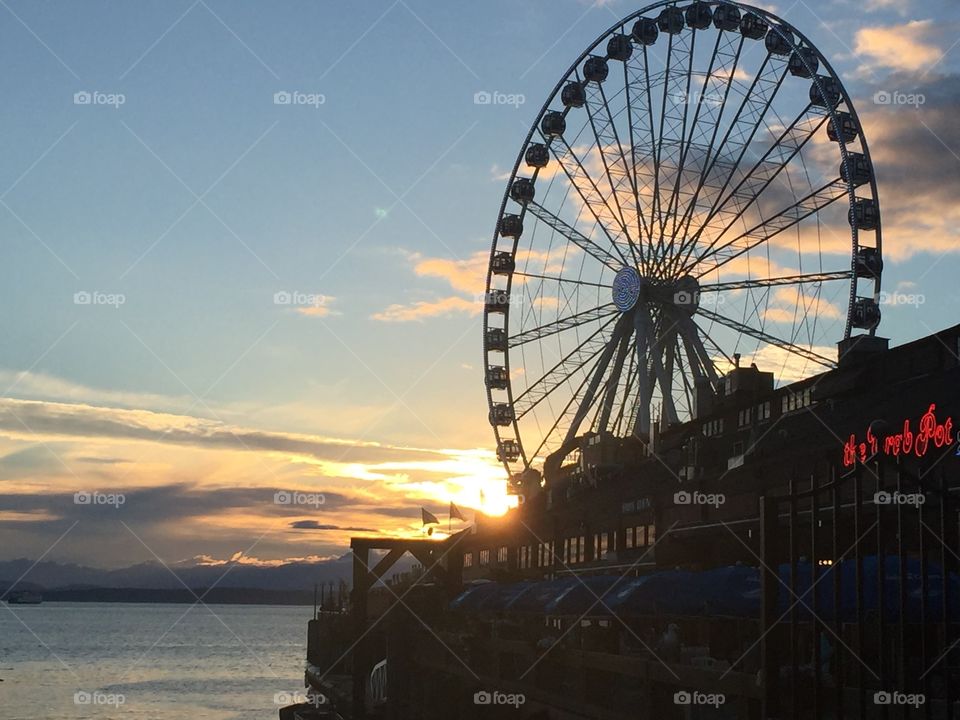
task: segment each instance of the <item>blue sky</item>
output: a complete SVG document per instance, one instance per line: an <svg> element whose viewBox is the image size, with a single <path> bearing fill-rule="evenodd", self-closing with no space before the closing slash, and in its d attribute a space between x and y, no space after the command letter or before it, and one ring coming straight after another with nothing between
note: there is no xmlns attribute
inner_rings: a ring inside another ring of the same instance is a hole
<svg viewBox="0 0 960 720"><path fill-rule="evenodd" d="M451 497L465 503L498 482L482 384L480 317L468 307L479 290L504 181L541 102L584 47L638 4L571 0L469 3L393 2L17 2L0 3L3 108L0 112L0 227L5 257L0 270L0 381L9 400L38 402L27 408L39 422L48 406L60 419L38 429L9 413L0 436L0 537L4 555L37 557L68 529L71 537L49 556L107 566L145 559L228 558L262 537L248 556L265 559L330 555L343 549L349 532L290 533L287 515L234 497L237 488L295 488L350 495L334 525L413 533L420 503L439 508ZM959 10L952 1L874 1L768 5L806 33L835 65L859 107L875 157L886 223L884 288L925 295L924 305L886 307L882 333L901 343L956 322L956 192L960 187L960 132L956 130ZM60 497L95 488L156 493L158 516L129 528L97 529ZM240 442L227 451L204 445L216 426L274 434L261 453ZM334 439L344 453L285 453L270 442L295 436ZM929 101L917 109L875 106L871 98L881 89L922 92ZM177 525L177 511L203 492L225 493L221 514L205 508ZM479 90L523 95L519 106L474 104ZM277 92L323 95L316 104L275 105ZM122 95L123 105L74 103L82 92ZM282 292L319 296L311 309L275 303ZM81 292L123 296L123 305L74 303ZM188 426L203 439L174 443L169 435ZM421 319L401 323L404 307ZM120 426L159 433L146 438Z"/></svg>

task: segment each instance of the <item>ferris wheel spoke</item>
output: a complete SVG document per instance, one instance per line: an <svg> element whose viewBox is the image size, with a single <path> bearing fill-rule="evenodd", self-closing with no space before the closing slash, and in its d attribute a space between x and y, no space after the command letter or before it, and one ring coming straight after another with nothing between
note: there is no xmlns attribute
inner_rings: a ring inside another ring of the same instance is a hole
<svg viewBox="0 0 960 720"><path fill-rule="evenodd" d="M584 325L597 320L602 320L614 315L618 312L613 303L610 303L579 312L544 324L534 328L528 329L508 338L508 347L512 348L556 334L572 328Z"/></svg>
<svg viewBox="0 0 960 720"><path fill-rule="evenodd" d="M573 188L604 233L623 264L629 264L620 246L625 245L630 248L629 233L621 220L615 214L610 203L585 168L581 160L565 138L561 137L550 143L550 147ZM529 203L528 210L535 206L542 212L550 214L541 204ZM555 221L567 225L561 220L553 215Z"/></svg>
<svg viewBox="0 0 960 720"><path fill-rule="evenodd" d="M836 367L835 361L809 349L776 337L762 330L754 328L714 312L700 308L697 313L711 320L743 334L754 338L762 342L790 352L798 356L828 368Z"/></svg>
<svg viewBox="0 0 960 720"><path fill-rule="evenodd" d="M675 176L667 207L666 221L662 230L664 234L669 234L670 239L667 254L668 258L673 252L676 236L680 197L680 187L683 181L684 169L690 149L691 137L699 119L704 97L703 86L699 90L692 121L687 122L691 101L691 89L693 85L693 61L697 38L697 32L695 28L690 35L690 51L686 77L686 86L683 90L682 100L683 108L683 120L680 126L679 141L673 171ZM710 64L703 84L713 71L713 64L716 60L721 34L718 32L715 46L710 56ZM668 233L666 226L669 222L671 229ZM681 98L674 96L674 102ZM689 126L690 132L686 132Z"/></svg>
<svg viewBox="0 0 960 720"><path fill-rule="evenodd" d="M606 284L593 282L572 278L568 278L560 276L550 276L542 274L531 273L518 271L515 271L511 274L515 277L521 277L546 281L571 284L586 287L593 287L609 289L610 285Z"/></svg>
<svg viewBox="0 0 960 720"><path fill-rule="evenodd" d="M609 251L592 240L538 203L532 202L527 205L527 211L533 215L606 266L612 270L616 271L628 262L615 242L612 246L618 255L613 255Z"/></svg>
<svg viewBox="0 0 960 720"><path fill-rule="evenodd" d="M630 144L630 161L627 160L621 143L621 152L624 156L624 164L630 176L630 183L633 194L633 209L636 215L637 249L640 261L637 267L646 267L647 262L644 251L644 238L648 238L650 234L640 197L640 175L637 163L637 157L638 147L634 139L634 131L638 124L645 121L642 103L638 100L645 97L643 89L632 88L631 66L629 60L623 63L625 106L630 136L626 138ZM639 109L639 117L635 116ZM631 58L638 54L632 53ZM640 96L635 99L634 94Z"/></svg>
<svg viewBox="0 0 960 720"><path fill-rule="evenodd" d="M639 214L633 175L628 166L626 158L603 87L603 83L586 83L586 109L599 153L604 167L612 198L635 265L640 263L637 244L629 232L630 224L627 218L631 218ZM624 184L628 192L624 195Z"/></svg>
<svg viewBox="0 0 960 720"><path fill-rule="evenodd" d="M741 33L719 30L710 68L705 76L697 111L686 145L685 154L692 148L703 148L704 155L699 173L694 169L693 176L682 189L686 197L682 216L674 218L673 234L677 234L680 227L689 223L690 208L694 206L705 181L708 166L712 158L715 142L721 126L721 119L729 98L739 63L745 39ZM678 198L678 212L680 203Z"/></svg>
<svg viewBox="0 0 960 720"><path fill-rule="evenodd" d="M655 230L658 234L653 260L655 268L661 266L666 250L666 222L670 209L670 200L663 195L670 190L670 171L676 168L685 133L688 105L686 101L689 92L690 74L693 58L693 34L680 33L669 35L667 55L661 98L656 152L657 193L656 202L658 213L658 220Z"/></svg>
<svg viewBox="0 0 960 720"><path fill-rule="evenodd" d="M750 85L721 141L702 174L699 187L687 209L684 235L691 235L690 228L697 218L697 231L692 234L692 238L681 245L680 253L684 253L690 244L694 245L703 227L703 218L712 215L722 195L728 186L735 171L753 140L787 75L787 62L777 56L768 54ZM705 189L711 191L712 202L707 198L705 203L710 203L706 213L698 213L700 193ZM711 180L711 175L722 159L720 167L727 168L721 183L718 179Z"/></svg>
<svg viewBox="0 0 960 720"><path fill-rule="evenodd" d="M604 350L614 339L606 339L601 335L614 320L612 318L601 326L539 378L527 386L513 401L515 416L520 419L558 388L566 383L574 372L588 364Z"/></svg>
<svg viewBox="0 0 960 720"><path fill-rule="evenodd" d="M788 126L773 144L708 216L688 244L682 259L677 258L681 264L686 262L694 251L698 241L707 230L713 231L713 237L706 251L711 249L731 230L750 208L756 204L760 197L781 174L830 118L822 108L809 104L805 110ZM727 208L730 203L734 204L734 208Z"/></svg>
<svg viewBox="0 0 960 720"><path fill-rule="evenodd" d="M848 197L848 186L842 179L838 178L829 182L745 232L722 245L710 248L692 262L686 265L685 270L691 271L707 261L715 263L698 273L697 277L713 271L746 253L811 216L817 214L833 203L842 198Z"/></svg>
<svg viewBox="0 0 960 720"><path fill-rule="evenodd" d="M657 213L656 203L659 192L656 164L651 162L647 157L638 157L638 152L645 148L650 156L654 155L656 146L656 129L654 121L653 98L651 76L648 70L649 64L648 47L643 45L641 54L635 52L625 65L628 72L627 87L633 90L627 94L631 117L631 133L632 159L638 196L649 197L649 222L640 217L645 230L645 240L641 245L652 242ZM648 273L652 266L651 258L648 255L644 269ZM644 215L642 205L638 200L638 214ZM642 56L642 63L638 62Z"/></svg>
<svg viewBox="0 0 960 720"><path fill-rule="evenodd" d="M812 273L771 278L760 278L699 285L699 292L723 292L735 290L804 284L821 283L840 280L847 281L853 278L853 270L848 270Z"/></svg>

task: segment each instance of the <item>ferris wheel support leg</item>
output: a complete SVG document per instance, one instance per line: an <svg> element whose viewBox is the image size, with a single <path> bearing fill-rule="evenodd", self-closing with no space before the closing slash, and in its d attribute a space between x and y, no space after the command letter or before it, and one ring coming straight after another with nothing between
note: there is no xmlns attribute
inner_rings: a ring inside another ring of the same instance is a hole
<svg viewBox="0 0 960 720"><path fill-rule="evenodd" d="M598 424L598 432L603 433L607 431L611 414L617 397L624 364L630 350L630 332L624 332L619 344L612 372L608 381L601 413Z"/></svg>
<svg viewBox="0 0 960 720"><path fill-rule="evenodd" d="M628 332L629 322L629 315L624 315L618 320L611 337L598 362L593 376L568 430L564 441L565 445L576 438L580 426L590 409L614 353L624 335Z"/></svg>
<svg viewBox="0 0 960 720"><path fill-rule="evenodd" d="M679 419L676 410L673 395L673 383L675 368L675 359L677 332L673 326L663 335L663 343L666 347L666 355L664 365L664 372L665 376L668 380L668 386L663 389L664 397L669 399L669 408L671 412L663 416L662 421L661 430L666 430L670 423L678 422Z"/></svg>
<svg viewBox="0 0 960 720"><path fill-rule="evenodd" d="M652 398L652 382L649 371L650 366L649 361L650 338L649 315L644 305L638 305L634 313L634 325L636 333L636 341L638 376L639 402L633 430L633 436L645 440L649 438L650 428L650 410Z"/></svg>
<svg viewBox="0 0 960 720"><path fill-rule="evenodd" d="M680 334L685 344L692 368L700 365L705 376L714 388L718 387L719 377L713 361L708 354L698 333L696 324L690 317L682 316L678 325Z"/></svg>
<svg viewBox="0 0 960 720"><path fill-rule="evenodd" d="M663 354L670 349L669 335L672 329L660 327L657 331L655 340L651 349L651 368L657 384L660 388L662 397L662 423L675 423L678 419L673 397L673 383L672 373L666 372L663 362ZM649 306L646 306L648 326L653 326L653 320L649 310ZM668 319L664 317L664 322Z"/></svg>

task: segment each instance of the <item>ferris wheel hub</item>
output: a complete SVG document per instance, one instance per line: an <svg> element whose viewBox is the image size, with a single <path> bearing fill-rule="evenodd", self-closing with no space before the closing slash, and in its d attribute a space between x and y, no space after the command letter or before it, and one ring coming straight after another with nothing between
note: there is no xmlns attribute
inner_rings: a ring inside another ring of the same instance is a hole
<svg viewBox="0 0 960 720"><path fill-rule="evenodd" d="M613 281L612 288L613 301L618 310L622 312L627 312L635 306L640 297L643 284L640 274L636 268L628 266L618 271Z"/></svg>
<svg viewBox="0 0 960 720"><path fill-rule="evenodd" d="M692 315L698 309L700 294L700 284L693 276L686 275L678 279L664 280L642 276L635 267L627 266L618 271L613 281L611 290L614 304L620 312L627 313L634 309L639 302L652 303L662 306L670 305L679 308Z"/></svg>

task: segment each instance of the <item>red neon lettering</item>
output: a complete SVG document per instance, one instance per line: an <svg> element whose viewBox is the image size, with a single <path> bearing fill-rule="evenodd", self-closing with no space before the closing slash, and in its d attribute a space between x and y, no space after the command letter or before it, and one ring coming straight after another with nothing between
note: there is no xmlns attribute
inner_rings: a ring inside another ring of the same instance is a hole
<svg viewBox="0 0 960 720"><path fill-rule="evenodd" d="M954 441L952 417L947 417L942 423L937 421L935 404L930 404L928 410L919 420L916 431L912 428L910 419L904 419L901 431L883 438L882 452L887 456L898 457L911 454L918 458L924 457L932 447L941 448L951 445ZM880 451L880 442L868 426L864 441L858 441L854 434L844 443L843 456L843 465L848 468L858 461L863 462Z"/></svg>

